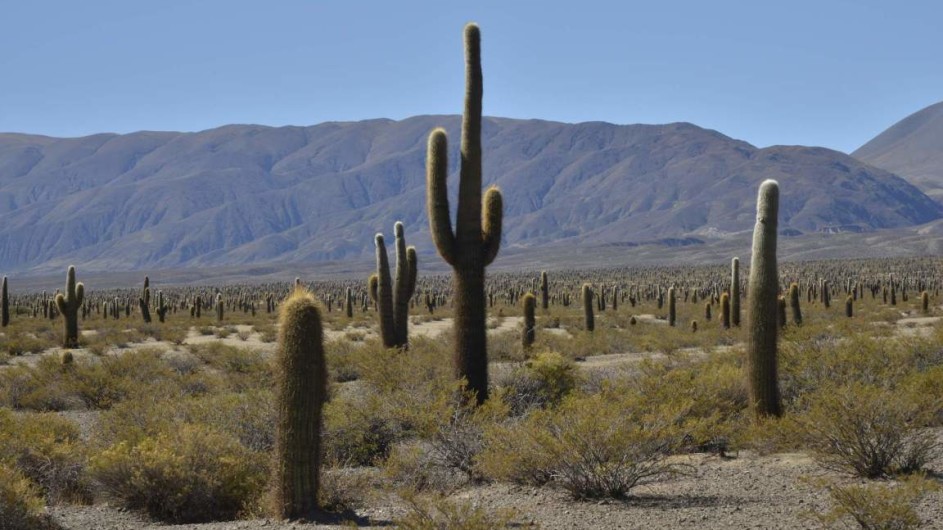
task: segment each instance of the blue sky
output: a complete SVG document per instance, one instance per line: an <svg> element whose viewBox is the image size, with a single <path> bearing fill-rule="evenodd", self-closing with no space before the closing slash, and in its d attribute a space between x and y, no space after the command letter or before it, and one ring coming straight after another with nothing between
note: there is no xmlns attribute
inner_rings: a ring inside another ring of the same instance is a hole
<svg viewBox="0 0 943 530"><path fill-rule="evenodd" d="M780 144L821 145L849 152L907 114L943 99L943 33L936 26L943 17L943 3L927 1L645 1L544 2L520 0L466 2L169 0L3 0L0 4L0 130L66 136L141 130L200 130L230 123L293 124L460 112L463 78L461 27L471 19L482 25L486 115L576 121L599 120L622 124L688 121L761 146Z"/></svg>

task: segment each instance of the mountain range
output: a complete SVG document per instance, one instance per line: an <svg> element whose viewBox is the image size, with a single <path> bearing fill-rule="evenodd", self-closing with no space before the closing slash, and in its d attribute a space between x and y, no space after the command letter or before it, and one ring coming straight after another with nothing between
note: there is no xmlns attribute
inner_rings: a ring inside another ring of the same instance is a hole
<svg viewBox="0 0 943 530"><path fill-rule="evenodd" d="M428 133L436 126L446 127L450 140L450 190L454 212L460 121L459 116L419 116L397 121L383 119L299 127L232 125L194 133L144 132L61 138L12 133L0 134L0 271L57 271L72 263L97 271L188 268L249 264L363 260L372 255L375 232L391 234L394 221L405 222L407 243L416 245L421 254L433 254L425 210L425 150ZM487 117L483 123L484 180L501 186L505 201L503 247L510 252L559 246L561 250L598 245L699 245L742 237L754 227L756 190L762 179L777 178L781 186L780 231L787 236L906 229L943 218L943 207L913 184L929 189L931 164L910 183L909 149L924 148L912 138L935 131L926 122L889 130L851 156L819 147L783 146L761 148L688 123L660 125L616 125L598 122L572 124Z"/></svg>

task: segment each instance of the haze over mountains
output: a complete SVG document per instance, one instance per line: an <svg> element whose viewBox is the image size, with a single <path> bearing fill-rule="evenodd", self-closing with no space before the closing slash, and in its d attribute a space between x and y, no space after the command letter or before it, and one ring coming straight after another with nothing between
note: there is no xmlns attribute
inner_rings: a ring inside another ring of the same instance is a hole
<svg viewBox="0 0 943 530"><path fill-rule="evenodd" d="M459 116L419 116L400 121L377 120L298 127L233 125L195 133L149 132L64 139L18 134L0 134L0 271L55 271L72 262L97 271L368 258L373 252L373 234L381 230L389 235L396 220L405 221L407 241L422 252L433 253L426 220L424 171L426 138L433 126L445 126L450 136L453 206L457 187ZM920 225L943 217L943 207L891 171L885 155L861 155L886 167L882 170L839 152L816 147L773 147L761 149L689 123L621 126L598 122L573 124L486 117L483 129L485 181L500 185L505 196L504 248L637 244L652 241L667 245L699 244L742 235L753 229L757 184L769 177L781 181L781 227L788 236L806 233L863 232Z"/></svg>

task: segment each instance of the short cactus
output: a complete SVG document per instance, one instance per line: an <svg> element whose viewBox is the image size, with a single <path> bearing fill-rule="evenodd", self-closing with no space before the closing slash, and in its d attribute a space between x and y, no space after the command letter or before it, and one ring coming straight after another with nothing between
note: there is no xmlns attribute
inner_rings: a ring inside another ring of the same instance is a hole
<svg viewBox="0 0 943 530"><path fill-rule="evenodd" d="M800 304L800 293L798 284L792 282L788 292L790 308L794 324L798 326L802 324L802 314Z"/></svg>
<svg viewBox="0 0 943 530"><path fill-rule="evenodd" d="M322 311L314 296L304 288L297 288L281 306L279 315L280 325L275 361L276 381L276 429L275 456L273 468L272 497L274 515L281 519L313 519L318 507L321 455L321 413L327 394L327 371L323 344Z"/></svg>
<svg viewBox="0 0 943 530"><path fill-rule="evenodd" d="M730 297L727 292L723 292L720 299L721 315L721 324L724 329L729 329L731 326L731 310Z"/></svg>
<svg viewBox="0 0 943 530"><path fill-rule="evenodd" d="M731 277L730 302L731 324L734 326L739 327L741 323L740 294L740 262L738 257L733 257L731 264Z"/></svg>
<svg viewBox="0 0 943 530"><path fill-rule="evenodd" d="M541 306L544 311L548 310L549 306L549 295L548 276L546 271L542 271L540 278Z"/></svg>
<svg viewBox="0 0 943 530"><path fill-rule="evenodd" d="M10 318L9 305L8 284L8 280L5 275L2 279L2 286L0 286L0 327L5 327L9 325Z"/></svg>
<svg viewBox="0 0 943 530"><path fill-rule="evenodd" d="M522 346L525 351L529 350L535 341L536 327L535 311L536 307L536 298L532 293L528 293L523 296L522 301L524 320L524 326L522 332Z"/></svg>
<svg viewBox="0 0 943 530"><path fill-rule="evenodd" d="M582 285L582 297L583 301L585 329L590 332L594 331L595 325L593 307L593 291L589 283Z"/></svg>
<svg viewBox="0 0 943 530"><path fill-rule="evenodd" d="M676 322L676 298L674 285L668 289L668 322L669 326L675 326Z"/></svg>

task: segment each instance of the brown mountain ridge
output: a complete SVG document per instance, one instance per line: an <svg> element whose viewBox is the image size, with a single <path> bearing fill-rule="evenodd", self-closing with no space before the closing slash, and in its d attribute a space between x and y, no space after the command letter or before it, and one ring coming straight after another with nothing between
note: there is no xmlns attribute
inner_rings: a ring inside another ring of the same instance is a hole
<svg viewBox="0 0 943 530"><path fill-rule="evenodd" d="M450 192L456 192L459 116L419 116L399 121L385 119L295 127L232 125L194 133L144 132L65 138L0 133L0 270L55 270L71 262L95 270L191 267L273 262L289 263L364 258L372 254L374 232L391 230L396 219L406 223L407 241L426 253L433 253L425 213L424 167L426 136L435 125L449 131L452 174ZM504 246L518 249L559 244L575 246L663 241L667 244L694 244L728 238L753 228L757 184L768 177L781 181L781 224L786 234L821 232L865 232L918 225L943 217L942 207L902 178L835 151L817 147L779 146L762 149L686 122L663 125L616 125L598 122L571 124L486 117L483 129L485 183L498 183L505 195Z"/></svg>

